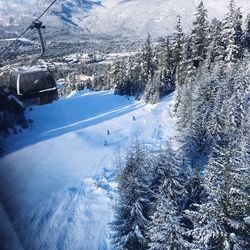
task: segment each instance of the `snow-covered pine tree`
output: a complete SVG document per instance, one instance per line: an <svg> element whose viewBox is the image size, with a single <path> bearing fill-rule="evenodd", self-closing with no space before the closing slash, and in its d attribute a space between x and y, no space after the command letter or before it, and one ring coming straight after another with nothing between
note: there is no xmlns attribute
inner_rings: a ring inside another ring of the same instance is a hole
<svg viewBox="0 0 250 250"><path fill-rule="evenodd" d="M184 239L185 230L181 222L182 218L178 209L173 203L171 199L167 197L165 193L162 193L158 200L157 199L155 211L151 219L152 221L149 227L148 233L149 241L149 250L181 250L188 249L189 245L185 238Z"/></svg>
<svg viewBox="0 0 250 250"><path fill-rule="evenodd" d="M153 169L154 175L152 185L152 189L155 194L159 194L160 185L161 186L165 183L165 187L169 187L168 194L169 197L175 201L176 205L180 200L183 193L183 185L185 181L184 174L184 170L183 168L179 166L177 159L170 143L167 143L166 147L167 148L161 149L160 153L157 154L156 159L154 165L154 171Z"/></svg>
<svg viewBox="0 0 250 250"><path fill-rule="evenodd" d="M224 49L222 33L222 22L216 19L213 19L210 26L209 31L209 44L208 48L207 57L210 63L214 63L222 60L223 58L224 53Z"/></svg>
<svg viewBox="0 0 250 250"><path fill-rule="evenodd" d="M131 56L125 61L124 69L125 73L125 74L124 78L123 83L124 94L128 96L135 96L136 94L136 87L138 87L139 89L138 79L136 79L136 76L134 71L135 65L135 58Z"/></svg>
<svg viewBox="0 0 250 250"><path fill-rule="evenodd" d="M180 62L175 75L176 88L176 101L174 107L174 112L177 117L180 113L178 110L180 106L181 102L182 97L183 98L185 87L185 83L188 82L188 78L194 73L195 69L193 66L192 60L192 48L191 43L192 45L191 38L187 37L184 42L182 54L182 61Z"/></svg>
<svg viewBox="0 0 250 250"><path fill-rule="evenodd" d="M197 145L198 155L205 156L209 154L211 147L211 143L209 135L207 131L208 124L210 121L214 106L216 96L218 87L218 81L215 69L205 64L204 65L201 70L200 75L197 79L197 84L195 89L193 93L193 100L194 98L193 107L193 122L194 134Z"/></svg>
<svg viewBox="0 0 250 250"><path fill-rule="evenodd" d="M149 249L161 250L166 249L185 249L189 245L184 236L185 232L185 229L182 223L182 203L185 192L184 185L185 181L183 169L177 165L177 162L175 158L175 154L170 145L168 145L167 148L161 151L157 158L154 171L155 175L152 187L154 194L155 205L153 214L152 214L148 232L149 244Z"/></svg>
<svg viewBox="0 0 250 250"><path fill-rule="evenodd" d="M201 204L202 201L205 195L204 190L203 184L203 180L200 171L202 170L198 169L193 169L189 167L187 167L185 173L186 181L184 187L185 187L186 195L184 196L183 205L183 209L186 210L196 210L195 205L196 204ZM187 228L191 229L190 221L189 220L185 222Z"/></svg>
<svg viewBox="0 0 250 250"><path fill-rule="evenodd" d="M208 29L207 14L207 10L205 9L203 1L201 1L197 7L195 15L195 19L193 23L193 27L191 35L192 43L192 55L193 65L197 68L199 67L204 60L206 60L207 51L208 43Z"/></svg>
<svg viewBox="0 0 250 250"><path fill-rule="evenodd" d="M161 97L170 93L174 91L175 89L175 71L173 59L172 47L171 47L169 39L161 38L160 37L158 44L156 48L156 62L157 62L155 70L155 74L154 78L156 78L161 82L159 91L160 93L160 97Z"/></svg>
<svg viewBox="0 0 250 250"><path fill-rule="evenodd" d="M134 84L133 92L136 97L139 97L143 92L145 88L145 83L143 81L143 76L142 78L143 72L141 58L137 55L135 59L135 64L133 66L133 80L132 80Z"/></svg>
<svg viewBox="0 0 250 250"><path fill-rule="evenodd" d="M164 84L161 89L161 96L167 95L168 94L174 91L176 86L176 68L173 56L173 50L172 45L169 40L170 39L167 39L166 50L166 69L162 78L162 81Z"/></svg>
<svg viewBox="0 0 250 250"><path fill-rule="evenodd" d="M229 5L229 9L225 19L223 23L223 35L224 41L223 41L225 49L225 53L224 57L226 62L231 63L235 62L237 60L242 58L243 54L242 37L243 37L242 24L242 15L239 8L236 6L234 0L231 0Z"/></svg>
<svg viewBox="0 0 250 250"><path fill-rule="evenodd" d="M155 73L156 77L158 77L162 80L164 77L166 71L167 63L167 54L168 52L169 40L162 37L160 37L158 41L158 43L156 47L156 65L156 69Z"/></svg>
<svg viewBox="0 0 250 250"><path fill-rule="evenodd" d="M178 66L182 60L183 58L183 54L184 38L184 34L181 25L181 18L180 16L176 17L178 18L177 22L173 36L173 43L172 47L173 53L172 51L173 56L174 72L175 75Z"/></svg>
<svg viewBox="0 0 250 250"><path fill-rule="evenodd" d="M198 145L196 135L194 120L194 112L195 104L194 93L197 87L198 79L195 75L195 70L192 68L190 68L185 84L177 86L179 87L177 88L182 90L179 93L180 97L179 98L179 102L177 112L178 119L177 121L178 129L180 133L178 138L181 146L182 151L183 161L190 165L194 168L194 160L198 155Z"/></svg>
<svg viewBox="0 0 250 250"><path fill-rule="evenodd" d="M154 61L154 57L153 50L151 42L151 37L149 33L146 41L143 47L142 52L142 68L143 70L142 79L146 82L152 79L154 75L155 65Z"/></svg>
<svg viewBox="0 0 250 250"><path fill-rule="evenodd" d="M181 62L180 62L176 72L175 79L176 84L177 92L181 92L178 90L178 86L183 85L187 82L189 77L193 74L195 73L195 67L193 67L192 56L192 41L191 37L187 37L185 40L183 45L182 58ZM178 101L176 102L176 106L175 110L177 113L177 107L179 103L179 99L180 97L177 93Z"/></svg>
<svg viewBox="0 0 250 250"><path fill-rule="evenodd" d="M214 107L210 121L208 122L207 129L210 136L212 139L214 136L215 141L221 141L226 138L228 127L226 122L228 118L233 118L233 120L239 128L244 115L244 109L246 105L244 99L245 93L249 85L248 83L250 79L249 76L248 59L243 60L233 64L231 68L224 68L220 74L218 74L218 90L216 98L216 103ZM230 113L230 117L228 116Z"/></svg>
<svg viewBox="0 0 250 250"><path fill-rule="evenodd" d="M113 235L113 243L117 249L125 249L132 250L136 249L141 250L147 249L147 244L146 235L148 224L148 217L150 206L150 196L151 194L149 190L148 178L147 155L142 146L137 142L131 149L128 154L125 167L120 172L118 180L118 198L115 210L114 220L111 227L114 232Z"/></svg>
<svg viewBox="0 0 250 250"><path fill-rule="evenodd" d="M110 85L115 87L115 93L118 94L123 95L125 94L124 85L124 78L125 74L124 69L122 66L122 62L120 61L114 61L112 64L108 73L108 80Z"/></svg>
<svg viewBox="0 0 250 250"><path fill-rule="evenodd" d="M217 144L223 141L223 138L225 138L225 118L226 120L223 103L224 94L224 88L221 87L221 84L225 86L226 82L225 80L220 80L218 84L218 90L215 96L214 105L212 109L211 116L210 114L209 119L206 124L206 135L210 144L211 149L212 148Z"/></svg>
<svg viewBox="0 0 250 250"><path fill-rule="evenodd" d="M153 78L153 79L148 81L144 92L143 98L146 103L150 103L153 104L158 103L161 97L161 92L160 94L161 88L161 82L159 78Z"/></svg>
<svg viewBox="0 0 250 250"><path fill-rule="evenodd" d="M182 224L185 229L185 240L190 244L190 248L187 249L199 249L199 247L193 239L193 236L189 233L193 228L194 230L194 224L192 220L192 218L185 213L186 210L191 211L197 211L197 204L202 204L206 195L204 188L203 181L203 177L201 173L201 169L186 167L185 170L185 176L186 180L184 186L186 194L183 198L182 203Z"/></svg>
<svg viewBox="0 0 250 250"><path fill-rule="evenodd" d="M169 60L169 54L168 56L169 50L169 40L162 37L161 37L158 42L158 44L156 47L156 67L155 76L159 78L162 81L164 81L166 76L167 68L167 60Z"/></svg>
<svg viewBox="0 0 250 250"><path fill-rule="evenodd" d="M124 82L126 91L126 95L131 96L135 96L136 98L140 97L143 93L145 88L145 84L142 79L142 64L141 57L137 54L134 55L129 57L126 61L124 69L125 71L125 75Z"/></svg>
<svg viewBox="0 0 250 250"><path fill-rule="evenodd" d="M250 52L250 14L249 14L246 19L246 27L244 31L243 40L243 44L246 51Z"/></svg>
<svg viewBox="0 0 250 250"><path fill-rule="evenodd" d="M246 249L249 245L249 241L245 233L249 228L243 219L249 215L249 174L250 169L245 157L242 153L241 146L233 140L226 146L217 146L210 158L208 166L206 168L205 185L208 195L207 201L198 206L198 211L189 211L187 212L194 223L195 227L192 233L193 237L206 249Z"/></svg>
<svg viewBox="0 0 250 250"><path fill-rule="evenodd" d="M235 54L235 58L238 59L242 59L243 57L244 50L243 43L243 37L242 20L242 16L241 9L239 8L237 8L235 12L235 44L237 47L237 53Z"/></svg>
<svg viewBox="0 0 250 250"><path fill-rule="evenodd" d="M224 118L223 131L223 136L219 137L216 145L214 145L213 152L209 159L209 162L205 170L205 187L208 196L205 202L197 206L199 211L187 211L195 226L192 234L198 243L206 249L248 249L250 245L248 234L250 229L249 224L245 219L249 216L250 209L249 205L250 185L250 176L249 152L247 149L246 140L249 136L248 118L246 114L249 109L250 101L248 93L249 88L244 83L244 79L248 77L249 82L249 74L243 67L238 73L232 72L225 81L223 85L228 88L228 91L219 86L226 93L226 98L221 94L217 96L221 98L222 108L220 115ZM235 90L230 93L231 89Z"/></svg>
<svg viewBox="0 0 250 250"><path fill-rule="evenodd" d="M229 103L229 117L234 125L237 129L241 129L242 123L244 120L246 115L246 111L244 105L245 105L244 100L244 96L246 89L248 86L249 82L247 82L243 80L247 80L247 79L242 78L239 82L237 78L237 76L234 80L236 81L234 90ZM248 81L250 80L250 77L248 76Z"/></svg>

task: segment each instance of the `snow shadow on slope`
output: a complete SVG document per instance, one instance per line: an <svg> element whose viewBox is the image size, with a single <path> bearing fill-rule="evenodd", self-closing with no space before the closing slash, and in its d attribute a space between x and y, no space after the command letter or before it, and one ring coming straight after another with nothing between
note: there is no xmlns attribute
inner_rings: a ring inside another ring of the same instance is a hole
<svg viewBox="0 0 250 250"><path fill-rule="evenodd" d="M132 112L138 109L140 105L138 102L132 102L121 96L116 96L110 91L104 91L100 92L92 92L79 96L60 100L49 105L36 107L31 111L27 111L27 117L34 121L30 129L12 137L12 145L6 151L6 155L10 153L30 145L62 135L74 131L92 126Z"/></svg>

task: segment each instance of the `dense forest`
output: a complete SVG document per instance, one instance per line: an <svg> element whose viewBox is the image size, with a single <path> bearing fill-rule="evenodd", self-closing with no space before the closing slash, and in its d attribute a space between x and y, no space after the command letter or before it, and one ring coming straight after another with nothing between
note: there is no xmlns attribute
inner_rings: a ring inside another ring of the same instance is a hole
<svg viewBox="0 0 250 250"><path fill-rule="evenodd" d="M206 9L202 1L198 5L195 15L191 34L184 34L181 27L181 17L179 17L175 32L172 37L162 38L154 46L149 36L141 52L124 62L116 62L110 67L109 78L114 85L117 94L133 96L151 103L156 103L165 95L175 90L175 101L174 111L177 121L178 135L174 146L168 143L159 150L153 152L136 142L128 153L125 163L121 166L118 178L118 196L115 208L115 217L111 225L113 233L113 242L117 249L177 249L236 249L250 249L250 115L250 64L250 14L244 23L240 8L231 0L225 17L222 21L215 19L209 22Z"/></svg>

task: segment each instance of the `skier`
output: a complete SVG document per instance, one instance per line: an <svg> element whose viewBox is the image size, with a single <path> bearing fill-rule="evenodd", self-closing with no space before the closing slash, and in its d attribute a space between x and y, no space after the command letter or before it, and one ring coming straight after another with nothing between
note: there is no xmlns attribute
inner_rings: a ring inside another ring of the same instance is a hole
<svg viewBox="0 0 250 250"><path fill-rule="evenodd" d="M134 115L133 117L133 121L136 121L136 119Z"/></svg>
<svg viewBox="0 0 250 250"><path fill-rule="evenodd" d="M107 135L110 135L110 131L108 129L107 131Z"/></svg>
<svg viewBox="0 0 250 250"><path fill-rule="evenodd" d="M104 144L104 146L109 146L107 141L105 139Z"/></svg>

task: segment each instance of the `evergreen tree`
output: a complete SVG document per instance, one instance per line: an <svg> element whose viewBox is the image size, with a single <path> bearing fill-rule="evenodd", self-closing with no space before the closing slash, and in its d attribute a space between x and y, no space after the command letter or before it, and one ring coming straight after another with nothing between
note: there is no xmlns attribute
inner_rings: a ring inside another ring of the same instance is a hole
<svg viewBox="0 0 250 250"><path fill-rule="evenodd" d="M170 39L160 38L158 45L156 48L156 54L157 62L156 66L155 77L158 77L162 83L163 82L166 86L166 89L168 86L169 92L170 92L174 90L174 74L175 76L173 61L173 55L169 40Z"/></svg>
<svg viewBox="0 0 250 250"><path fill-rule="evenodd" d="M209 154L211 146L211 142L207 130L208 124L210 121L214 106L218 85L218 81L217 77L216 72L213 68L207 68L203 67L201 70L201 76L197 80L197 84L195 89L193 93L193 100L194 98L193 107L193 124L194 134L197 145L198 155L204 156Z"/></svg>
<svg viewBox="0 0 250 250"><path fill-rule="evenodd" d="M250 52L250 13L247 17L246 22L246 26L243 37L243 43L244 47L246 50L246 51Z"/></svg>
<svg viewBox="0 0 250 250"><path fill-rule="evenodd" d="M209 39L208 56L207 54L210 63L214 63L223 60L224 50L223 38L222 33L222 22L216 19L213 19L210 26L209 33Z"/></svg>
<svg viewBox="0 0 250 250"><path fill-rule="evenodd" d="M161 83L159 79L160 78L153 78L153 79L148 81L144 92L143 98L146 103L150 103L153 104L158 103L161 97L161 92L160 94L161 88Z"/></svg>
<svg viewBox="0 0 250 250"><path fill-rule="evenodd" d="M214 102L214 106L212 110L212 112L206 125L206 131L207 137L209 141L211 144L211 148L212 148L220 142L222 142L225 137L225 119L226 121L225 110L223 105L224 91L223 93L224 88L221 88L221 85L226 83L224 82L226 81L222 81L222 84L217 84L219 85L218 90L216 94Z"/></svg>
<svg viewBox="0 0 250 250"><path fill-rule="evenodd" d="M210 158L209 163L206 169L205 183L205 187L208 193L208 197L205 203L198 206L199 210L196 212L188 212L195 224L194 230L192 231L193 235L198 242L206 248L211 249L246 249L249 244L246 234L249 227L244 220L249 212L249 167L246 163L245 159L239 146L234 142L230 142L229 146L219 146L214 150L213 154Z"/></svg>
<svg viewBox="0 0 250 250"><path fill-rule="evenodd" d="M235 44L237 48L237 51L235 55L236 59L242 59L243 57L243 37L242 20L242 14L240 8L237 8L235 12Z"/></svg>
<svg viewBox="0 0 250 250"><path fill-rule="evenodd" d="M121 171L118 180L118 202L115 208L115 212L114 221L111 225L114 232L113 237L113 244L119 249L147 249L147 244L146 235L148 224L148 215L150 207L150 194L147 174L147 159L146 154L142 147L137 142L132 148L128 155L125 167Z"/></svg>
<svg viewBox="0 0 250 250"><path fill-rule="evenodd" d="M122 66L122 62L120 61L114 61L111 66L108 73L108 80L110 85L114 87L115 87L116 90L115 93L123 95L125 91L124 90L124 77L125 73Z"/></svg>
<svg viewBox="0 0 250 250"><path fill-rule="evenodd" d="M154 60L153 49L151 43L151 37L149 33L145 44L144 45L142 52L142 66L143 72L142 79L146 82L152 79L154 75L155 66L154 64Z"/></svg>
<svg viewBox="0 0 250 250"><path fill-rule="evenodd" d="M179 85L185 84L185 83L187 79L192 73L192 71L195 71L195 68L193 67L192 56L192 41L191 37L187 37L184 42L183 47L182 56L182 60L179 64L177 68L175 77L177 87Z"/></svg>
<svg viewBox="0 0 250 250"><path fill-rule="evenodd" d="M156 70L155 74L162 80L164 75L166 71L167 63L167 57L169 42L169 40L162 37L160 37L158 43L156 47Z"/></svg>
<svg viewBox="0 0 250 250"><path fill-rule="evenodd" d="M176 17L178 18L177 24L175 28L175 31L173 35L173 46L172 44L173 50L173 55L174 73L175 73L178 66L182 60L183 58L183 54L184 38L184 34L181 25L181 18L180 16Z"/></svg>
<svg viewBox="0 0 250 250"><path fill-rule="evenodd" d="M176 86L175 80L176 76L176 70L177 66L175 65L173 51L172 46L169 41L168 39L167 41L166 52L166 69L162 78L162 82L164 83L163 87L161 90L161 96L167 95L168 94L174 91Z"/></svg>
<svg viewBox="0 0 250 250"><path fill-rule="evenodd" d="M192 42L192 55L193 65L197 68L199 67L204 60L206 60L207 51L208 43L208 31L207 14L207 10L205 9L203 1L201 1L196 10L195 17L195 19L193 23L193 28L191 36Z"/></svg>
<svg viewBox="0 0 250 250"><path fill-rule="evenodd" d="M229 6L229 12L228 12L224 21L223 28L223 35L224 41L223 41L225 49L225 55L224 57L226 62L231 63L235 62L236 60L241 59L243 55L242 49L242 39L243 35L242 26L242 15L239 8L236 7L234 0L231 0Z"/></svg>
<svg viewBox="0 0 250 250"><path fill-rule="evenodd" d="M181 199L181 194L183 194L184 172L184 170L179 166L174 152L170 144L167 144L166 148L161 150L156 159L154 171L154 178L153 185L152 189L155 194L159 193L159 187L163 185L164 182L165 184L164 188L165 187L170 189L166 190L165 190L170 198L174 200L175 204L179 204L179 202Z"/></svg>
<svg viewBox="0 0 250 250"><path fill-rule="evenodd" d="M209 163L205 170L205 187L208 197L204 203L198 206L198 212L194 211L188 212L195 224L193 235L198 242L202 244L204 248L221 249L248 249L250 243L247 236L249 233L249 225L245 219L249 214L250 210L249 201L249 178L250 168L248 150L246 150L245 138L248 138L249 134L247 113L250 99L249 99L247 83L250 76L245 67L240 68L238 64L234 69L230 68L224 76L225 80L219 87L217 98L221 101L215 104L216 109L218 104L221 108L218 117L222 119L222 135L218 136L216 143L213 147L213 152L209 159Z"/></svg>
<svg viewBox="0 0 250 250"><path fill-rule="evenodd" d="M203 180L201 175L200 173L200 169L193 169L188 167L187 169L186 167L186 174L185 172L186 180L185 185L186 195L184 196L183 207L184 210L196 210L195 204L201 204L205 195L203 184ZM188 221L186 227L189 228L191 227L190 222L191 221Z"/></svg>
<svg viewBox="0 0 250 250"><path fill-rule="evenodd" d="M194 107L195 101L193 93L197 87L198 80L195 76L195 71L191 68L188 74L189 74L186 78L186 83L182 86L178 86L179 89L181 89L179 103L177 107L177 113L178 119L177 121L178 129L180 133L178 137L182 152L183 159L185 163L189 165L194 166L194 161L198 154L198 150L197 146L198 146L196 135L194 120Z"/></svg>
<svg viewBox="0 0 250 250"><path fill-rule="evenodd" d="M165 197L165 193L162 193L160 197L157 202L156 209L151 219L152 223L150 224L148 232L149 242L149 249L156 250L181 250L186 249L190 245L185 241L184 236L185 231L181 221L181 215L176 207L173 203L171 199Z"/></svg>
<svg viewBox="0 0 250 250"><path fill-rule="evenodd" d="M136 70L138 70L138 65L136 62L134 57L129 57L125 62L124 68L125 73L123 83L123 92L125 95L132 96L138 96L136 95L140 92L139 87L140 87L139 83L140 81L138 73ZM140 71L140 68L139 69Z"/></svg>
<svg viewBox="0 0 250 250"><path fill-rule="evenodd" d="M184 186L185 179L184 178L183 169L178 166L172 149L169 144L166 149L165 149L158 155L154 172L155 176L152 189L155 195L155 201L156 205L149 225L148 236L150 249L186 249L188 244L184 237L185 229L182 223L182 206L183 196L185 195Z"/></svg>

